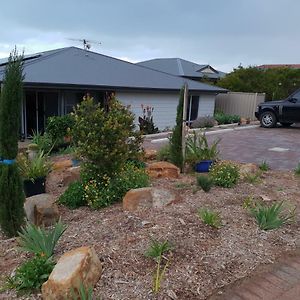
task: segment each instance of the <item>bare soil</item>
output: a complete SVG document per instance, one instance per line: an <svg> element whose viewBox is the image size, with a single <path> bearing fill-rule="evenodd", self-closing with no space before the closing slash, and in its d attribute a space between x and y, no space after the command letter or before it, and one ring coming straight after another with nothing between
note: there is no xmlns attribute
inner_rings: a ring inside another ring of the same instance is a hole
<svg viewBox="0 0 300 300"><path fill-rule="evenodd" d="M280 256L298 247L300 236L300 219L299 215L300 195L300 180L292 172L276 171L267 171L262 177L261 182L254 184L240 182L236 187L229 189L214 187L208 194L196 187L194 175L183 175L178 179L159 179L152 182L152 186L168 188L177 191L182 200L163 209L142 210L132 213L123 211L121 203L98 211L92 210L86 207L74 210L60 207L63 222L69 226L56 248L55 257L59 258L63 253L76 247L90 245L94 247L103 265L103 273L94 290L94 295L102 300L111 299L206 299L221 288L229 284L252 274L257 267L272 263ZM254 220L243 207L244 200L248 195L271 204L275 201L283 201L297 207L295 222L279 229L266 232L259 230ZM152 290L153 274L155 270L155 262L143 256L150 243L150 238L168 240L174 245L174 249L168 256L170 260L159 294L153 295ZM13 271L28 255L17 250L16 239L6 239L0 232L0 269L2 275L10 275ZM219 229L214 229L204 225L197 215L198 208L212 208L221 214L223 226ZM48 182L48 191L57 195L64 190L59 184L60 177L59 173ZM14 291L0 293L0 299L19 299ZM28 299L41 299L40 294L31 295Z"/></svg>

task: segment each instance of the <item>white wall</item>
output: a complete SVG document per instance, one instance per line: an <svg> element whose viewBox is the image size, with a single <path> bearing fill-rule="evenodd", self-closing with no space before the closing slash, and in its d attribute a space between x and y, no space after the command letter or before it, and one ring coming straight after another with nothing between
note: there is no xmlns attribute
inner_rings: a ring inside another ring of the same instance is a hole
<svg viewBox="0 0 300 300"><path fill-rule="evenodd" d="M175 124L176 118L176 113L179 97L179 92L175 93L169 92L170 93L141 92L116 92L116 98L120 100L124 105L130 105L132 111L136 117L136 124L138 124L138 117L142 115L142 110L141 105L147 106L148 105L154 107L153 117L154 123L161 131L167 127L173 128ZM214 114L215 99L216 95L206 94L200 95L199 103L198 116L205 116Z"/></svg>
<svg viewBox="0 0 300 300"><path fill-rule="evenodd" d="M201 94L199 100L198 117L208 116L212 116L214 115L215 101L216 95L208 94Z"/></svg>
<svg viewBox="0 0 300 300"><path fill-rule="evenodd" d="M179 93L166 93L144 92L146 93L138 92L116 92L116 98L121 101L125 105L130 105L132 111L136 117L136 124L138 124L138 117L142 115L142 110L141 105L147 106L148 105L154 107L153 116L153 120L155 125L161 130L165 129L167 127L174 128L176 117L176 111L178 103L179 97Z"/></svg>

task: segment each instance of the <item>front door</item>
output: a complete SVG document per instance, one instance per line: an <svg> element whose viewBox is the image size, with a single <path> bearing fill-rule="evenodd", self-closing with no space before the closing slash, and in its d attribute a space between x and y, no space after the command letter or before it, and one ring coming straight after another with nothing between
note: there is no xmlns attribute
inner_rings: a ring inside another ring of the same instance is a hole
<svg viewBox="0 0 300 300"><path fill-rule="evenodd" d="M26 137L34 136L32 135L36 132L40 132L43 133L45 129L46 123L48 117L58 115L59 107L59 101L58 97L60 95L56 92L32 91L25 91L25 129Z"/></svg>

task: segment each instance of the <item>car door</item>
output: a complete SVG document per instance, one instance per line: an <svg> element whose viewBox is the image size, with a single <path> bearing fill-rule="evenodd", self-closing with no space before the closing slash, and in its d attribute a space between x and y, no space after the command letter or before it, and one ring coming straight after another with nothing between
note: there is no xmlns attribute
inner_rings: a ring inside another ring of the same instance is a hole
<svg viewBox="0 0 300 300"><path fill-rule="evenodd" d="M300 122L300 91L290 97L286 100L283 106L283 110L282 115L284 123L285 122Z"/></svg>

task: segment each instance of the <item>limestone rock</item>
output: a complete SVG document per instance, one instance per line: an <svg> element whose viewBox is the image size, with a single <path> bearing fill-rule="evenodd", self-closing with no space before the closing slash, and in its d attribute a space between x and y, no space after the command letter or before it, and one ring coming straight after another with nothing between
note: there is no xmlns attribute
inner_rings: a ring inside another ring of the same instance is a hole
<svg viewBox="0 0 300 300"><path fill-rule="evenodd" d="M123 209L129 211L133 211L137 210L141 208L161 208L166 206L179 200L179 196L172 191L166 189L147 187L149 188L145 188L133 189L128 191L123 199Z"/></svg>
<svg viewBox="0 0 300 300"><path fill-rule="evenodd" d="M242 164L240 167L240 171L239 169L241 179L243 179L248 175L252 175L256 174L259 170L258 166L252 163L248 163L246 164Z"/></svg>
<svg viewBox="0 0 300 300"><path fill-rule="evenodd" d="M59 217L59 213L58 206L56 205L54 197L48 194L41 194L33 196L27 198L24 204L24 208L28 221L38 226L49 226L53 224L58 221Z"/></svg>
<svg viewBox="0 0 300 300"><path fill-rule="evenodd" d="M52 170L60 170L72 167L72 163L71 159L68 159L64 160L58 161L54 163L52 168L54 169Z"/></svg>
<svg viewBox="0 0 300 300"><path fill-rule="evenodd" d="M42 286L42 293L43 299L50 300L56 300L73 299L71 291L77 292L82 283L85 288L94 287L101 275L102 269L101 263L93 247L81 247L65 253L59 260L46 282Z"/></svg>
<svg viewBox="0 0 300 300"><path fill-rule="evenodd" d="M79 181L80 179L80 166L76 166L78 167L73 167L66 169L64 173L63 174L62 182L63 186L67 186L71 183L75 181Z"/></svg>
<svg viewBox="0 0 300 300"><path fill-rule="evenodd" d="M150 177L155 178L178 178L180 173L180 169L174 165L168 162L155 162L148 165L147 169L146 169Z"/></svg>
<svg viewBox="0 0 300 300"><path fill-rule="evenodd" d="M150 149L146 149L145 152L144 156L146 160L154 160L157 156L157 150Z"/></svg>

